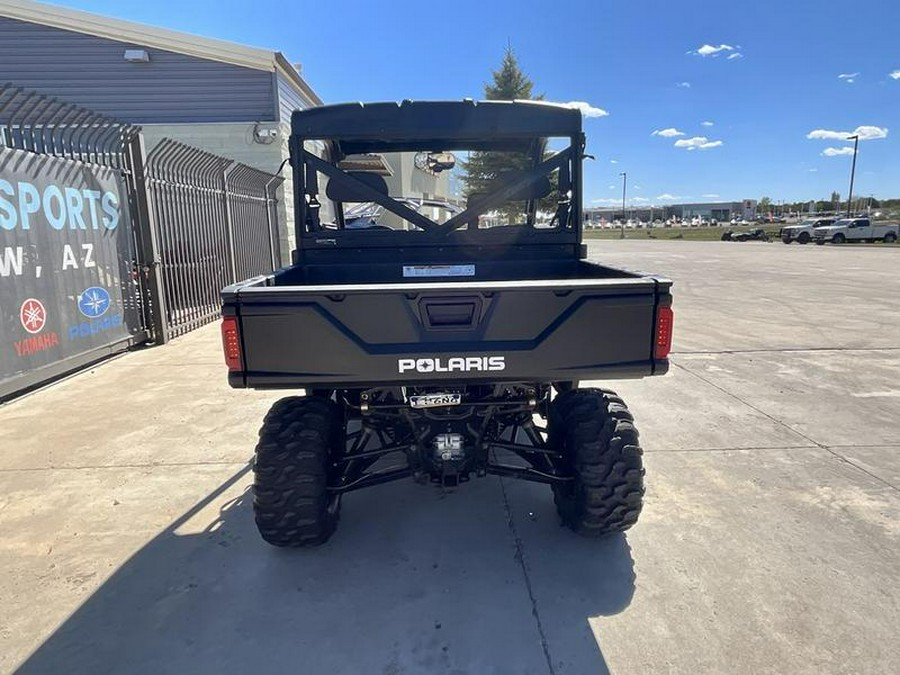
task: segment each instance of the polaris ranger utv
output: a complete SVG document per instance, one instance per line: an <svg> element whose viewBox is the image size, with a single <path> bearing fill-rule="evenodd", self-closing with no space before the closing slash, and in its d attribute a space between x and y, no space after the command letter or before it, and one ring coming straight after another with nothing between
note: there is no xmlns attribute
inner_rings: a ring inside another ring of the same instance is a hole
<svg viewBox="0 0 900 675"><path fill-rule="evenodd" d="M344 493L396 480L410 479L447 488L490 474L549 484L562 522L584 536L598 536L627 529L638 520L644 491L641 449L633 419L622 399L609 389L579 388L579 381L651 376L667 372L673 320L669 280L588 262L582 239L582 164L585 142L578 110L536 102L417 102L331 105L293 113L290 142L296 239L292 266L230 286L223 291L223 342L231 387L306 390L276 402L264 420L255 454L254 511L261 537L275 546L315 546L334 533ZM418 184L421 191L447 177L458 153L468 152L514 170L498 171L485 190L445 213L400 192ZM381 216L347 219L365 204L379 205ZM384 176L388 166L401 167L407 176L390 176L394 194Z"/></svg>

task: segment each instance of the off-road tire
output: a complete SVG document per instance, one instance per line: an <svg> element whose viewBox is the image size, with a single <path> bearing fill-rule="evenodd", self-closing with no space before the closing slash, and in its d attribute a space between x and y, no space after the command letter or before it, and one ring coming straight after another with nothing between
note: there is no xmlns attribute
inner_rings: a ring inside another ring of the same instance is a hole
<svg viewBox="0 0 900 675"><path fill-rule="evenodd" d="M550 445L562 452L566 468L575 475L574 481L553 486L554 500L563 524L584 536L595 537L626 530L636 523L642 508L644 492L642 454L632 416L623 400L612 391L597 389L579 389L562 394L554 400L548 424Z"/></svg>
<svg viewBox="0 0 900 675"><path fill-rule="evenodd" d="M843 234L839 233L838 233L833 236L832 241L833 244L841 244L845 243L846 239L846 238Z"/></svg>
<svg viewBox="0 0 900 675"><path fill-rule="evenodd" d="M808 244L811 239L809 233L805 232L801 232L797 239L798 242L802 245Z"/></svg>
<svg viewBox="0 0 900 675"><path fill-rule="evenodd" d="M883 239L883 243L889 243L887 244L893 243L897 241L897 236L894 232L889 232L885 234Z"/></svg>
<svg viewBox="0 0 900 675"><path fill-rule="evenodd" d="M318 396L301 397L295 396L282 399L275 403L267 414L260 430L254 465L253 507L257 528L264 541L278 547L308 547L323 544L335 531L340 513L340 497L326 490L331 453L339 450L344 437L343 415L340 407L332 401Z"/></svg>

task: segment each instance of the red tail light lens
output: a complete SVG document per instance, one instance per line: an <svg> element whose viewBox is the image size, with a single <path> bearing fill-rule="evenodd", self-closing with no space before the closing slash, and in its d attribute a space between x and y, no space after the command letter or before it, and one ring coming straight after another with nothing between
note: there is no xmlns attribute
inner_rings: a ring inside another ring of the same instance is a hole
<svg viewBox="0 0 900 675"><path fill-rule="evenodd" d="M657 311L657 319L655 337L654 355L655 359L663 359L667 358L671 349L674 315L671 307L659 307Z"/></svg>
<svg viewBox="0 0 900 675"><path fill-rule="evenodd" d="M224 316L222 322L221 329L225 361L229 370L234 371L238 371L242 370L241 346L239 328L237 317L233 316Z"/></svg>

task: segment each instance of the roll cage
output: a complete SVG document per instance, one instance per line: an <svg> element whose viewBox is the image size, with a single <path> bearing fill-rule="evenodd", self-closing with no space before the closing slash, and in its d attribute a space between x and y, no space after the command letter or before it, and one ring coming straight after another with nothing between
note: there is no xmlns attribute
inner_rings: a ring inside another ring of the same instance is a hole
<svg viewBox="0 0 900 675"><path fill-rule="evenodd" d="M297 249L394 246L398 245L425 246L482 243L543 243L580 249L582 217L581 201L582 179L581 163L585 145L580 112L563 106L531 101L414 102L334 105L293 112L290 154L294 175L294 200ZM348 156L372 153L411 152L440 152L450 149L525 153L533 164L526 170L498 178L487 192L469 200L467 207L442 224L413 209L403 197L391 197L365 176L340 169L337 165ZM407 231L371 231L344 229L342 208L335 224L327 227L320 221L321 200L328 197L319 194L319 175L328 177L328 193L352 195L354 202L373 202L419 229ZM478 217L514 200L528 201L528 226L508 228L478 229ZM557 171L557 208L549 227L535 228L536 185L547 182L547 177ZM545 157L546 138L567 138L568 147ZM321 157L308 149L314 143L324 150Z"/></svg>

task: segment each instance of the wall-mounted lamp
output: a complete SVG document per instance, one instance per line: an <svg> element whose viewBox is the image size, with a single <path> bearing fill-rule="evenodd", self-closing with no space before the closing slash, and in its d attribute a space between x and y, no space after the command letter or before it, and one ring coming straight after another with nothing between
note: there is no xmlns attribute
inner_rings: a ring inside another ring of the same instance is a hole
<svg viewBox="0 0 900 675"><path fill-rule="evenodd" d="M124 53L124 60L131 63L149 63L150 59L148 51L143 49L126 49Z"/></svg>

